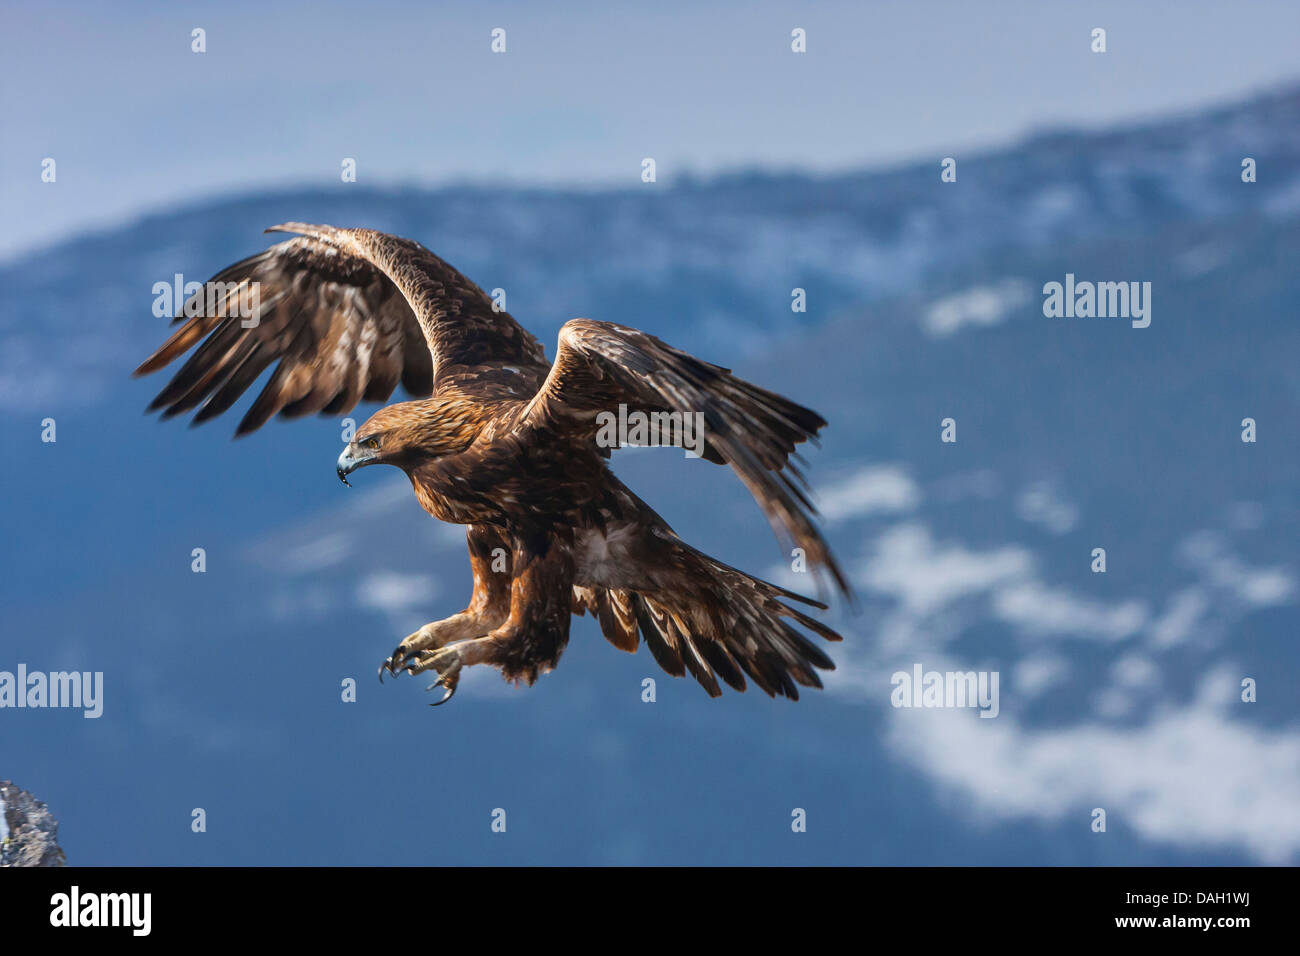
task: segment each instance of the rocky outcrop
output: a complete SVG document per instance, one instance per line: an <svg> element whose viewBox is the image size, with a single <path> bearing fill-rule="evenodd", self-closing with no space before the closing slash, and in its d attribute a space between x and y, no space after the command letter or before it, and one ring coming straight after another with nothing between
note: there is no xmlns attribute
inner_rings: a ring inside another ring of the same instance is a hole
<svg viewBox="0 0 1300 956"><path fill-rule="evenodd" d="M57 843L57 822L48 811L46 805L8 781L0 781L0 867L15 867L62 866L66 863L65 855Z"/></svg>

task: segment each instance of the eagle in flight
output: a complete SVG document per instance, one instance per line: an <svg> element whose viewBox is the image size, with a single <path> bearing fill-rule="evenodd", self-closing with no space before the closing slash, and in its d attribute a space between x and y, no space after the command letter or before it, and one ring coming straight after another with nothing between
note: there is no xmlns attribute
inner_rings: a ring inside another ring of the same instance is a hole
<svg viewBox="0 0 1300 956"><path fill-rule="evenodd" d="M274 415L344 414L362 400L385 401L400 383L416 400L382 407L355 434L336 461L341 480L364 466L388 463L405 471L423 508L439 520L466 526L474 589L467 609L408 634L379 668L381 674L434 672L447 700L454 694L463 667L487 663L509 680L531 683L554 667L568 642L571 614L592 613L609 642L632 653L643 636L659 666L676 677L689 672L713 697L721 694L719 679L741 692L748 678L769 695L798 699L798 686L822 687L816 669L833 669L832 660L797 627L834 642L841 637L795 605L827 606L728 566L687 545L658 514L615 477L608 465L610 442L598 440L598 415L616 410L702 415L704 459L731 467L760 504L776 532L848 595L846 579L816 526L795 449L827 424L820 415L631 327L579 318L562 326L553 364L538 341L467 277L416 242L369 229L286 223L267 230L297 235L224 269L204 287L226 297L203 307L191 299L175 318L176 330L135 372L152 373L199 346L149 406L166 418L197 408L196 424L222 414L273 364L275 369L238 426L237 436L257 429ZM257 302L255 316L240 316L240 302Z"/></svg>

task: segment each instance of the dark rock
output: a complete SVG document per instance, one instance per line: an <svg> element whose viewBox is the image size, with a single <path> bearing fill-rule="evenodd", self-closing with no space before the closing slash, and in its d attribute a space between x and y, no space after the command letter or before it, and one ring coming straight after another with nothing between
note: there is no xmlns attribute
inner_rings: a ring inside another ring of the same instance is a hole
<svg viewBox="0 0 1300 956"><path fill-rule="evenodd" d="M46 805L8 781L0 780L0 867L62 866L66 864L65 855L57 843L57 822L48 811Z"/></svg>

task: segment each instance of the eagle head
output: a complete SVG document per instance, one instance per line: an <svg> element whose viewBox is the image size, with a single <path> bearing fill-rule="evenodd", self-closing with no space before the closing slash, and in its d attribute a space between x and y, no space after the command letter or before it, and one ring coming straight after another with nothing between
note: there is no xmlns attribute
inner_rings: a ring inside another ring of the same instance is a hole
<svg viewBox="0 0 1300 956"><path fill-rule="evenodd" d="M473 404L454 399L431 399L396 404L380 409L356 430L355 436L342 451L337 462L337 475L347 485L347 476L357 469L374 464L390 464L408 471L434 458L462 451L472 443L482 423Z"/></svg>

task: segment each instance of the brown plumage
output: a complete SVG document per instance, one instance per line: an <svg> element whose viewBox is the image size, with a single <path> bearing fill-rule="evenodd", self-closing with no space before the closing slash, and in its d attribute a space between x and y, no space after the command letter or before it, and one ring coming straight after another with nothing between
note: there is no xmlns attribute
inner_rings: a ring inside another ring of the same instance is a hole
<svg viewBox="0 0 1300 956"><path fill-rule="evenodd" d="M719 680L743 692L747 678L767 693L798 699L798 685L821 687L816 669L833 669L832 661L795 626L834 642L840 636L791 604L824 605L729 567L690 547L610 472L603 414L699 414L704 426L701 457L733 468L780 535L847 594L848 584L815 524L794 449L827 424L818 414L630 327L579 318L563 325L553 365L538 342L464 275L415 242L371 230L288 223L268 230L300 234L217 274L221 309L183 309L177 332L136 370L148 374L199 346L150 406L168 417L197 408L196 423L223 413L272 365L267 383L236 429L239 435L258 428L275 415L344 414L362 400L385 401L400 383L419 399L379 409L357 432L338 459L340 479L366 464L390 464L404 469L422 506L438 519L466 525L475 588L466 610L408 635L379 671L435 672L450 699L463 666L490 663L508 679L530 683L556 664L567 641L571 614L592 613L610 643L632 652L643 638L662 669L678 677L689 672L713 697L721 694ZM257 302L257 315L241 319L234 306Z"/></svg>

